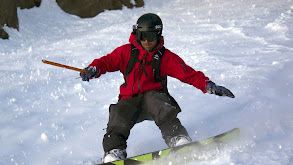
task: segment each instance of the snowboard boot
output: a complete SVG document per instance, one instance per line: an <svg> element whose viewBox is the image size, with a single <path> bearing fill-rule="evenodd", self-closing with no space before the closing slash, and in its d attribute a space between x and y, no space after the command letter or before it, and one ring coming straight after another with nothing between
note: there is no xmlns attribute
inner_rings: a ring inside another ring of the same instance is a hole
<svg viewBox="0 0 293 165"><path fill-rule="evenodd" d="M106 163L115 161L125 159L127 155L126 150L117 149L114 149L110 150L111 151L105 153L103 160L102 158L102 163Z"/></svg>
<svg viewBox="0 0 293 165"><path fill-rule="evenodd" d="M172 137L169 141L167 145L171 148L172 147L174 147L190 143L192 140L189 136L183 135L177 135L179 136Z"/></svg>

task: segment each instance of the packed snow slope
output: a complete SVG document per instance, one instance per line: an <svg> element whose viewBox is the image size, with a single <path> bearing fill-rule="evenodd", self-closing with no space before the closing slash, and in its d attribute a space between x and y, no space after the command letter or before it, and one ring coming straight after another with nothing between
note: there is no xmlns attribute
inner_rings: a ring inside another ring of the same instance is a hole
<svg viewBox="0 0 293 165"><path fill-rule="evenodd" d="M102 140L108 120L108 108L110 104L116 103L120 84L124 82L120 72L108 73L89 82L82 82L77 72L43 64L40 60L45 59L81 68L85 67L93 60L109 53L117 47L127 43L133 26L140 15L149 12L157 13L162 19L164 27L165 46L182 57L193 69L202 71L213 81L228 88L235 94L236 98L219 97L203 93L197 89L176 79L169 78L168 88L183 110L178 116L194 141L218 134L236 127L241 128L241 138L237 147L213 160L201 162L200 164L230 164L245 165L249 164L293 165L293 77L293 0L236 0L232 1L222 0L145 0L145 7L104 12L93 18L85 19L64 13L53 0L44 0L40 7L27 10L18 10L20 31L4 27L10 35L10 40L0 40L0 142L0 164L17 164L21 165L42 164L82 164L83 162L98 161L103 155ZM146 121L134 126L128 141L128 157L166 148L159 130L153 122Z"/></svg>

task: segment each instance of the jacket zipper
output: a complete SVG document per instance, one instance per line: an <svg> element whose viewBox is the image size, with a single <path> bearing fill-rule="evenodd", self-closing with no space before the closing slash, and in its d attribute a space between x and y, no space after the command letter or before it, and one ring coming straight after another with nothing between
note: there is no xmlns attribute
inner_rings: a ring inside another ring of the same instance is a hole
<svg viewBox="0 0 293 165"><path fill-rule="evenodd" d="M188 73L188 71L186 67L183 63L178 60L179 63L183 66L184 70Z"/></svg>
<svg viewBox="0 0 293 165"><path fill-rule="evenodd" d="M146 68L142 68L143 67L145 66L142 65L140 64L138 68L138 71L140 71L140 67L141 67L141 70L142 70L140 76L139 75L138 88L138 93L140 93L140 85L142 74L144 73L144 69ZM143 64L144 59L146 58L148 54L144 56L142 60L143 60L142 63ZM147 73L145 73L146 75L147 78Z"/></svg>
<svg viewBox="0 0 293 165"><path fill-rule="evenodd" d="M140 85L141 79L143 72L141 72L138 83L138 93L140 93ZM138 68L138 70L139 70L139 69Z"/></svg>

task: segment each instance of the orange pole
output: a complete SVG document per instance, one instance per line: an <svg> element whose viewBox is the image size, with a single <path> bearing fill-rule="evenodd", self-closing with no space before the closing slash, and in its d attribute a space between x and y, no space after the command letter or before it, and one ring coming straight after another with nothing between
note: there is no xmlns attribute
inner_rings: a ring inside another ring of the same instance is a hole
<svg viewBox="0 0 293 165"><path fill-rule="evenodd" d="M42 60L43 63L50 64L51 65L60 67L68 69L73 70L80 72L82 72L86 73L87 71L86 70L73 67L61 64L49 61L45 60Z"/></svg>

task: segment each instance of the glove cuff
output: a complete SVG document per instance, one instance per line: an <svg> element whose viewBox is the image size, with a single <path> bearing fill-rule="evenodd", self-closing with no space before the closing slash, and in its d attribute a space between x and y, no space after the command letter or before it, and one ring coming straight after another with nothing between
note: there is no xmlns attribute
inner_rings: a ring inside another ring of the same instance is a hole
<svg viewBox="0 0 293 165"><path fill-rule="evenodd" d="M213 82L211 81L209 81L206 87L206 89L209 94L213 94L214 93L213 88L213 87L217 85Z"/></svg>

